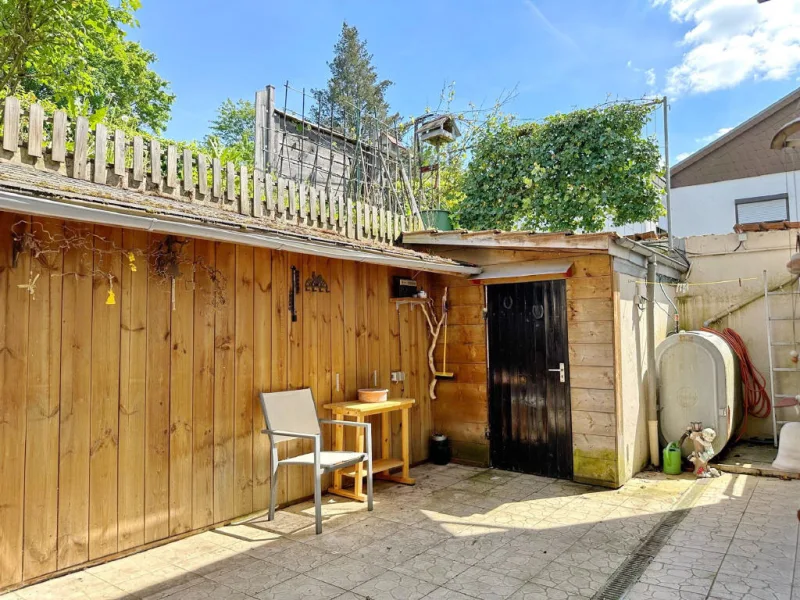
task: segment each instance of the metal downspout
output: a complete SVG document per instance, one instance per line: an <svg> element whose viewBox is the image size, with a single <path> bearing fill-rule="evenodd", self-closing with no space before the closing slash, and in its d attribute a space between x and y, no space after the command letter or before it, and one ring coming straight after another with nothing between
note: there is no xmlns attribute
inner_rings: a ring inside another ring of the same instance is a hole
<svg viewBox="0 0 800 600"><path fill-rule="evenodd" d="M656 270L656 257L651 255L647 258L646 297L647 311L646 315L647 341L647 413L648 434L651 464L656 467L660 466L658 431L657 388L655 351L655 300Z"/></svg>

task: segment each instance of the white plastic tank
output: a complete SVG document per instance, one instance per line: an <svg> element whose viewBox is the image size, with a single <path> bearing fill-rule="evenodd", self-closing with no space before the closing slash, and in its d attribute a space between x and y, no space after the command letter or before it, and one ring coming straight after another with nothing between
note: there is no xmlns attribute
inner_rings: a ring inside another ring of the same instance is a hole
<svg viewBox="0 0 800 600"><path fill-rule="evenodd" d="M656 357L660 411L659 416L662 444L679 440L690 423L698 421L716 431L717 435L712 445L717 454L721 451L738 430L743 416L738 358L726 341L716 334L699 331L688 331L673 335L664 340L656 349ZM691 451L691 444L685 443L681 450L686 457Z"/></svg>

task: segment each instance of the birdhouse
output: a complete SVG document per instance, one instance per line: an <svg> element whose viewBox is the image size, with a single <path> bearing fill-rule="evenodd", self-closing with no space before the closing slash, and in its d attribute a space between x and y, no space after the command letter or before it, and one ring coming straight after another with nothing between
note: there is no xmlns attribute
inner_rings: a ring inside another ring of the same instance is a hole
<svg viewBox="0 0 800 600"><path fill-rule="evenodd" d="M435 117L421 124L418 130L419 141L430 143L435 146L451 142L461 135L457 126L455 116L448 114Z"/></svg>

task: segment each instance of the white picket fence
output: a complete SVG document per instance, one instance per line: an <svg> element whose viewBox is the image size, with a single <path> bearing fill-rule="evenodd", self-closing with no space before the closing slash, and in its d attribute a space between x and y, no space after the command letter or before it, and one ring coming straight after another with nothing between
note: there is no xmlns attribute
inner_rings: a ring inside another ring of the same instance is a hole
<svg viewBox="0 0 800 600"><path fill-rule="evenodd" d="M219 159L168 145L165 159L159 140L134 136L130 141L120 129L110 133L104 124L98 123L92 132L87 118L79 117L72 123L62 110L46 116L40 104L31 104L27 115L23 115L18 97L7 97L4 102L2 150L0 160L29 164L36 168L56 172L75 179L162 196L183 202L205 204L265 220L282 221L314 230L332 231L352 239L373 241L393 245L402 232L418 229L421 225L418 218L411 218L380 207L338 195L331 197L326 190L273 177L258 169L251 171L244 165L222 164ZM74 142L72 151L68 150L68 139Z"/></svg>

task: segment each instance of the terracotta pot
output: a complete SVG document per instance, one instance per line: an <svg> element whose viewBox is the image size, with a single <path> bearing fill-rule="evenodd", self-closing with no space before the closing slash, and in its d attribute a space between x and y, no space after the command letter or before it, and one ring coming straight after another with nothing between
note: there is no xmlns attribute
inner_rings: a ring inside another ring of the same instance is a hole
<svg viewBox="0 0 800 600"><path fill-rule="evenodd" d="M388 399L388 390L386 389L374 388L358 389L358 400L361 402L370 403L383 402Z"/></svg>

